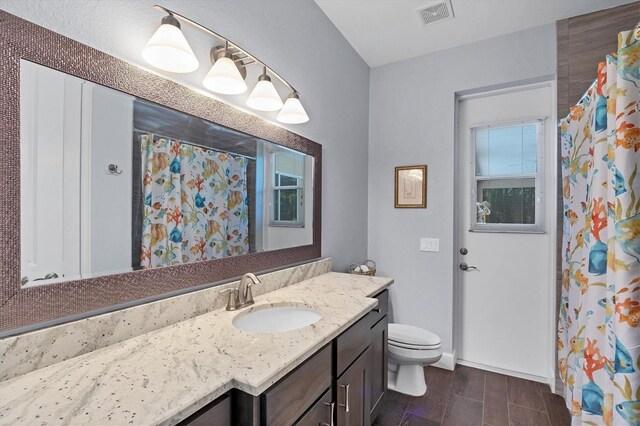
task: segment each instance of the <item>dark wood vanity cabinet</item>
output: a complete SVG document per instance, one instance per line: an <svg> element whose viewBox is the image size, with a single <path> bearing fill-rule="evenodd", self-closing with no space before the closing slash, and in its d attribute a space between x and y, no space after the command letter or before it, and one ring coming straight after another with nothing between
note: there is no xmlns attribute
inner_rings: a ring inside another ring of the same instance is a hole
<svg viewBox="0 0 640 426"><path fill-rule="evenodd" d="M382 402L387 393L388 383L388 315L388 290L386 290L376 296L379 301L378 306L368 315L372 315L371 338L371 395L370 399L371 403L371 419L374 420L379 413Z"/></svg>
<svg viewBox="0 0 640 426"><path fill-rule="evenodd" d="M331 373L332 367L332 350L330 343L261 395L261 423L268 425L290 425L295 423L314 403L318 398L331 387L332 377Z"/></svg>
<svg viewBox="0 0 640 426"><path fill-rule="evenodd" d="M225 394L209 404L180 423L181 426L189 425L190 426L231 426L232 422L231 417L232 413L231 408L231 398L229 394Z"/></svg>
<svg viewBox="0 0 640 426"><path fill-rule="evenodd" d="M335 415L335 404L333 400L333 390L329 388L323 395L295 424L297 426L303 426L330 425L333 423L333 419Z"/></svg>
<svg viewBox="0 0 640 426"><path fill-rule="evenodd" d="M387 348L388 340L388 319L386 315L371 328L371 365L370 383L371 387L370 395L371 409L371 420L375 419L379 413L382 402L386 394L388 386L387 365L388 367L388 352Z"/></svg>
<svg viewBox="0 0 640 426"><path fill-rule="evenodd" d="M337 412L336 425L367 425L371 424L370 410L371 378L372 365L371 362L371 349L369 346L357 359L336 381L336 402Z"/></svg>
<svg viewBox="0 0 640 426"><path fill-rule="evenodd" d="M368 426L375 420L387 390L387 373L388 291L384 290L376 296L379 302L378 306L258 397L236 390L232 392L231 420L234 425L256 425L347 426ZM228 423L208 423L212 425L224 425Z"/></svg>

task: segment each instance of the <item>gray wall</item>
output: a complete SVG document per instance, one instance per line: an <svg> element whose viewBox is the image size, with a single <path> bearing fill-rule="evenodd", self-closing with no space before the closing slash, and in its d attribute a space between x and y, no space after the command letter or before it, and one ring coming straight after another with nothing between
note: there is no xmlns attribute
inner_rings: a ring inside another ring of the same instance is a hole
<svg viewBox="0 0 640 426"><path fill-rule="evenodd" d="M366 258L367 244L367 176L369 68L312 0L246 1L231 0L197 1L163 0L161 4L191 18L236 42L269 64L298 89L311 120L306 124L288 126L291 130L323 145L323 255L333 257L334 270L344 270L348 264ZM87 0L58 1L38 0L0 0L0 8L40 25L132 63L148 67L141 57L141 50L158 25L163 15L154 9L155 0L126 1L122 0L97 1ZM202 90L201 82L209 69L208 52L214 40L183 24L183 30L200 62L200 69L188 75L170 75L171 79ZM244 110L247 94L223 97L224 101ZM275 122L276 113L255 114ZM251 88L253 80L247 79Z"/></svg>
<svg viewBox="0 0 640 426"><path fill-rule="evenodd" d="M484 87L499 86L523 80L536 79L555 74L555 25L548 25L451 49L372 69L370 78L368 256L376 261L380 274L395 277L396 281L390 292L394 321L420 326L439 334L443 340L443 351L452 352L455 256L454 237L454 139L456 94ZM427 209L394 209L394 166L426 164L428 169ZM440 238L440 253L418 251L420 237Z"/></svg>

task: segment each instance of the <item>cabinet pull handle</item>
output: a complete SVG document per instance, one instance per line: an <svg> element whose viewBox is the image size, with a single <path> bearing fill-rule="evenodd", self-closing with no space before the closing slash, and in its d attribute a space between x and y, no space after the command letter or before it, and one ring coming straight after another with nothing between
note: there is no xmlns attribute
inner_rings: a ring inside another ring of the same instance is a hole
<svg viewBox="0 0 640 426"><path fill-rule="evenodd" d="M334 410L335 404L334 402L328 403L325 402L324 404L330 407L330 419L329 423L324 423L324 426L334 426Z"/></svg>
<svg viewBox="0 0 640 426"><path fill-rule="evenodd" d="M340 404L340 406L345 407L345 413L349 413L349 389L350 385L348 384L344 385L341 385L341 387L345 388L345 404Z"/></svg>

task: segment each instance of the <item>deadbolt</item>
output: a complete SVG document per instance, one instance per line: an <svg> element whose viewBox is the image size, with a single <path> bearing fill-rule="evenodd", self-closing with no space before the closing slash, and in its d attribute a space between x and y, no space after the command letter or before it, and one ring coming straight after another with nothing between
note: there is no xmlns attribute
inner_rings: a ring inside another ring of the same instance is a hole
<svg viewBox="0 0 640 426"><path fill-rule="evenodd" d="M467 248L462 247L459 251L461 255L467 255L468 253L468 252Z"/></svg>

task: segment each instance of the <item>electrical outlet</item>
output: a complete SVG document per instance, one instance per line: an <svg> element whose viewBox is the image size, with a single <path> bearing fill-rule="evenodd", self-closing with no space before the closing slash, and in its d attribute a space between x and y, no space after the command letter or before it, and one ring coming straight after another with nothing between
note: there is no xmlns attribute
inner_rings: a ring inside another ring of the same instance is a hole
<svg viewBox="0 0 640 426"><path fill-rule="evenodd" d="M439 239L435 238L421 238L420 241L420 251L437 252L439 252Z"/></svg>

